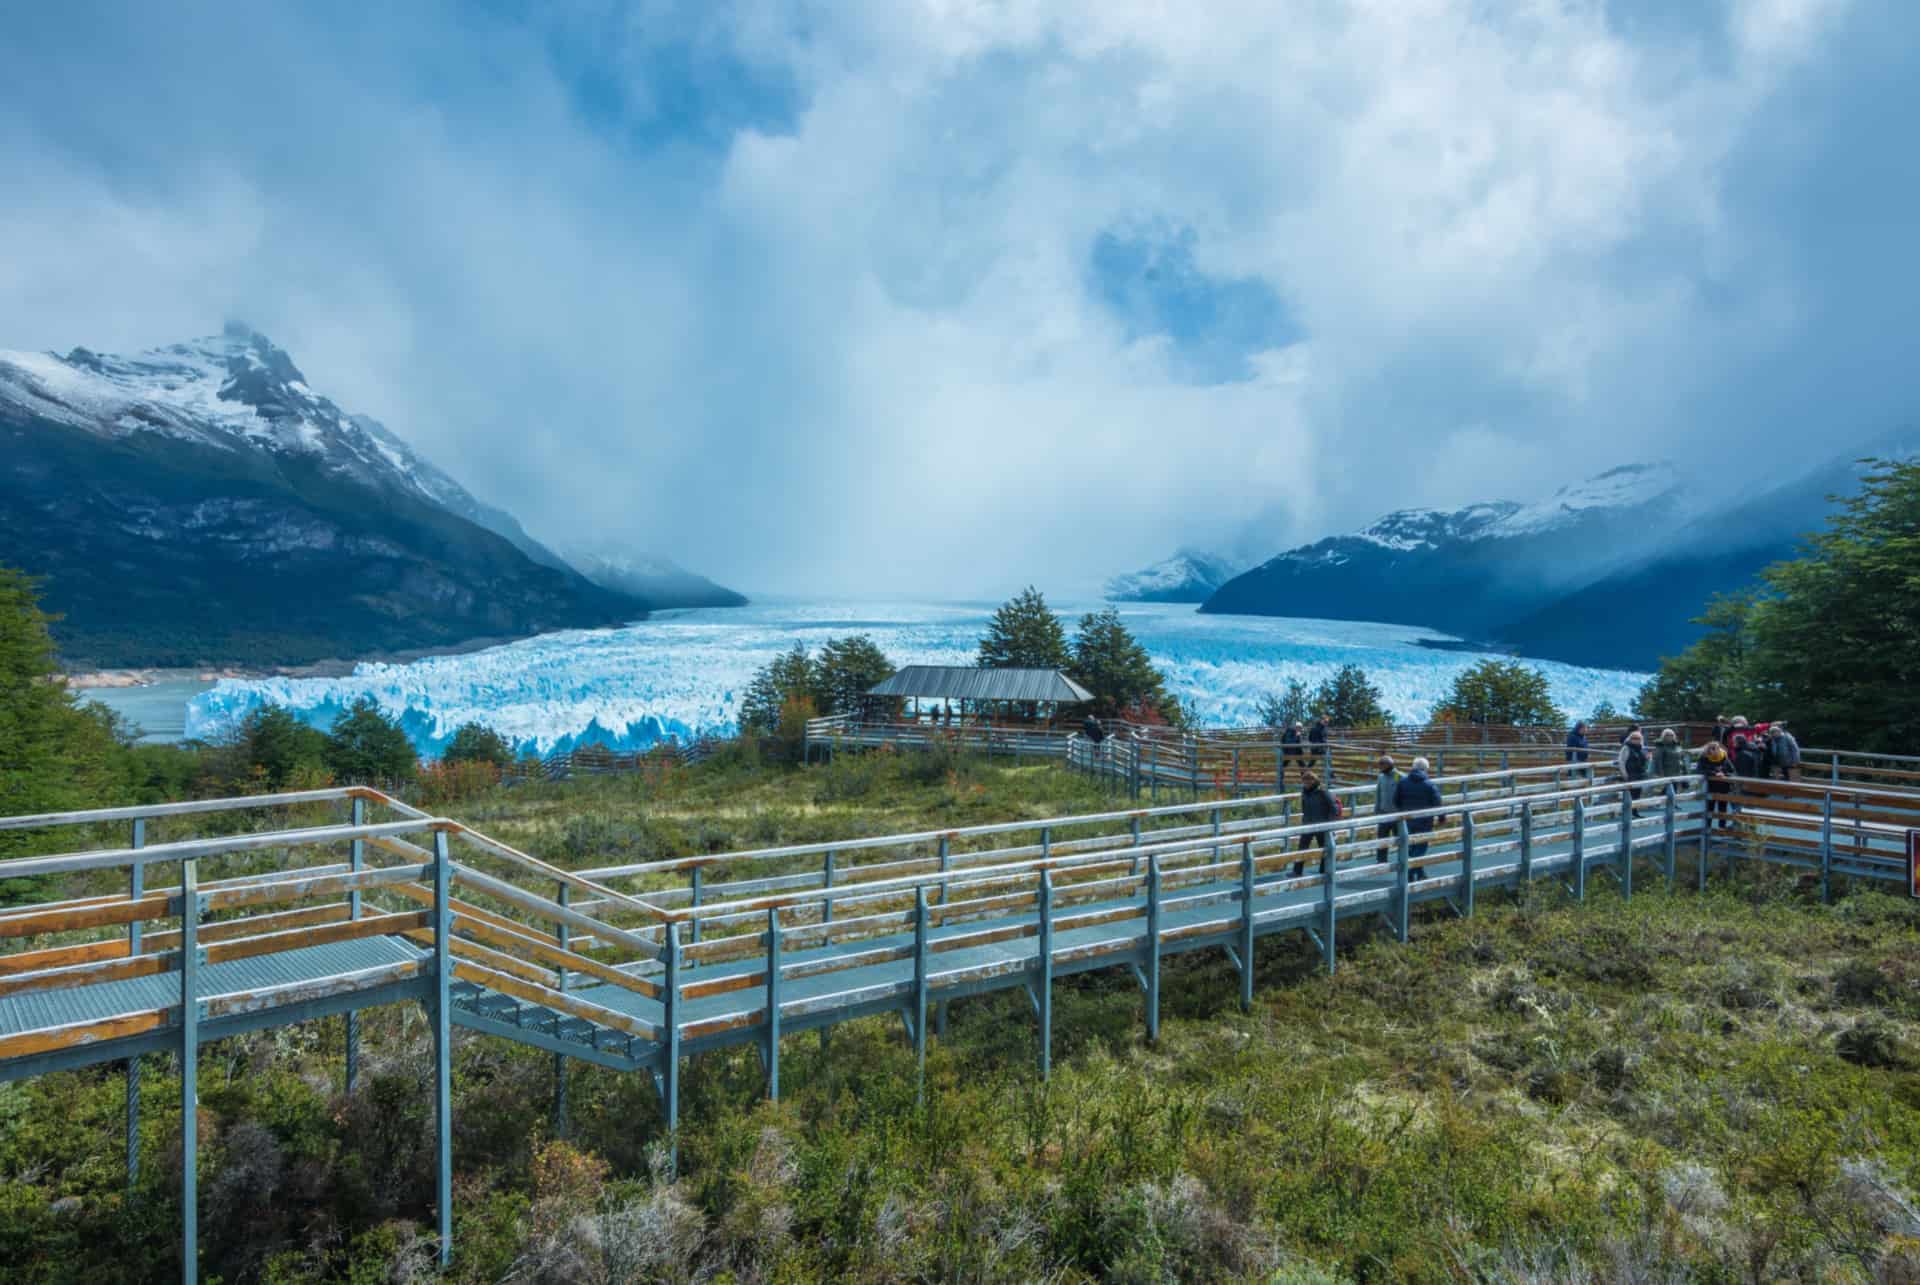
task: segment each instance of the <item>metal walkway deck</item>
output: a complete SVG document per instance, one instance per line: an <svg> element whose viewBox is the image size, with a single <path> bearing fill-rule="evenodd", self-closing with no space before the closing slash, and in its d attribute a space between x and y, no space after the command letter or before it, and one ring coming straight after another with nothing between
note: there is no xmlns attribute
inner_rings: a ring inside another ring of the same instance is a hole
<svg viewBox="0 0 1920 1285"><path fill-rule="evenodd" d="M1349 815L1321 826L1293 825L1297 796L1268 796L753 851L569 872L371 790L355 789L0 820L0 829L126 830L130 845L0 862L0 878L123 876L126 892L0 910L0 935L31 947L0 956L0 1080L177 1050L189 1102L200 1043L255 1029L347 1013L349 1088L358 1056L353 1012L374 1004L419 1000L434 1018L442 1251L450 1249L450 1030L456 1024L606 1067L650 1073L674 1128L684 1059L723 1046L755 1046L777 1096L782 1036L870 1015L899 1015L921 1058L951 999L1020 988L1033 1000L1040 1071L1050 1066L1052 980L1089 969L1127 968L1142 987L1148 1036L1158 1035L1161 960L1184 951L1223 949L1239 971L1242 1004L1252 1001L1254 941L1280 932L1308 933L1331 970L1342 924L1378 916L1404 941L1415 906L1441 903L1466 916L1481 892L1551 879L1582 895L1597 871L1630 896L1635 878L1672 881L1684 846L1702 886L1715 861L1760 860L1807 868L1827 894L1835 877L1907 880L1906 834L1920 825L1920 793L1860 786L1742 783L1738 816L1707 832L1697 780L1658 781L1639 794L1558 765L1441 779L1443 808L1373 816L1371 786L1342 789ZM177 827L274 808L276 828L150 844L149 825ZM192 1276L195 1190L183 1191L184 1264ZM285 825L344 805L346 823ZM129 1077L129 1125L138 1118L137 1077ZM183 1112L184 1145L194 1151L193 1112ZM1323 872L1322 840L1336 853ZM394 818L369 823L369 806Z"/></svg>

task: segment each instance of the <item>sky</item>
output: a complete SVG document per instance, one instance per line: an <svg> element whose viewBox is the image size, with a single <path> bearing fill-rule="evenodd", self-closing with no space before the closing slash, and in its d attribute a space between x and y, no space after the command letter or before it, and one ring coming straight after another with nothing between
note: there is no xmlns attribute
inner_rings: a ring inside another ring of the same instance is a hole
<svg viewBox="0 0 1920 1285"><path fill-rule="evenodd" d="M212 333L243 318L287 348L317 390L389 427L550 544L660 553L750 592L990 597L1029 582L1071 594L1186 545L1264 555L1403 507L1526 499L1622 462L1671 458L1706 492L1732 492L1915 422L1920 174L1920 7L1907 0L635 0L628 3L74 3L10 13L0 67L0 348L127 351Z"/></svg>

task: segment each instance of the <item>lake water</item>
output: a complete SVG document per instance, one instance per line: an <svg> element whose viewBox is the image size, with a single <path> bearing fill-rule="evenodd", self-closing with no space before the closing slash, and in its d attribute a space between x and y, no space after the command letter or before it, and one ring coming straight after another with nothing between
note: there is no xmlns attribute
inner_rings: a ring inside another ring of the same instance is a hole
<svg viewBox="0 0 1920 1285"><path fill-rule="evenodd" d="M212 682L197 680L169 680L138 687L85 689L77 694L82 701L97 701L122 714L142 730L141 740L151 742L172 742L184 738L189 701L213 686Z"/></svg>
<svg viewBox="0 0 1920 1285"><path fill-rule="evenodd" d="M264 703L280 704L322 728L363 695L399 719L422 752L432 754L465 721L487 722L522 748L544 753L589 742L638 749L661 739L732 731L741 696L754 670L797 642L814 647L831 637L868 633L896 663L969 664L995 604L768 599L743 608L669 612L625 628L548 634L476 652L399 664L366 663L344 678L224 680L199 693L135 689L152 731L179 725L188 735L215 736ZM1204 724L1226 726L1252 722L1259 698L1297 678L1314 685L1348 662L1366 668L1396 718L1422 721L1457 673L1481 658L1474 653L1424 648L1416 640L1444 636L1419 626L1199 614L1188 605L1121 604L1122 616L1165 674L1174 693L1192 703ZM1645 674L1539 662L1562 709L1584 715L1602 701L1629 709ZM188 702L178 725L155 708L168 700ZM1102 603L1054 603L1068 621Z"/></svg>

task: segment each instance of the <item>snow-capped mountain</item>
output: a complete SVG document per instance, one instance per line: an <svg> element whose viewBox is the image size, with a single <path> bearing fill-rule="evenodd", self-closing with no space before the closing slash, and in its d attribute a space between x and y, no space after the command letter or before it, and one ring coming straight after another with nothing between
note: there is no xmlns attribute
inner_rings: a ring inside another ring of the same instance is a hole
<svg viewBox="0 0 1920 1285"><path fill-rule="evenodd" d="M644 615L647 601L590 583L526 533L510 515L478 500L375 419L348 413L311 387L287 353L238 322L220 335L133 354L0 352L0 561L45 577L48 608L65 616L55 631L70 664L295 663L385 650L410 650L557 628L621 623Z"/></svg>
<svg viewBox="0 0 1920 1285"><path fill-rule="evenodd" d="M1654 543L1679 511L1680 481L1670 464L1625 465L1563 489L1536 504L1492 500L1453 510L1397 510L1361 530L1286 551L1225 584L1201 606L1205 612L1403 621L1477 638L1612 568Z"/></svg>
<svg viewBox="0 0 1920 1285"><path fill-rule="evenodd" d="M1138 572L1113 577L1105 585L1105 598L1117 602L1200 603L1244 568L1243 564L1218 555L1185 549Z"/></svg>
<svg viewBox="0 0 1920 1285"><path fill-rule="evenodd" d="M694 607L730 607L747 605L745 596L689 571L666 558L649 555L567 549L566 562L593 583L610 590L643 598L657 608Z"/></svg>

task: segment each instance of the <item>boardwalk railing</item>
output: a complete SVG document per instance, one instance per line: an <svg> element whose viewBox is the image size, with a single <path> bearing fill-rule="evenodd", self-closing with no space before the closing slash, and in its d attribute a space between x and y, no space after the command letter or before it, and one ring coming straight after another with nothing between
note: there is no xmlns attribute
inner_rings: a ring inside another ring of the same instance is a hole
<svg viewBox="0 0 1920 1285"><path fill-rule="evenodd" d="M898 1016L921 1062L951 1000L1013 987L1030 993L1038 1020L1037 1063L1049 1070L1053 979L1086 969L1126 968L1141 988L1149 1037L1158 1037L1164 959L1218 947L1236 966L1242 1005L1252 1003L1256 939L1300 930L1334 968L1342 922L1380 918L1403 941L1421 903L1471 916L1480 893L1553 881L1582 899L1596 874L1630 897L1638 879L1676 883L1685 854L1701 887L1713 869L1765 862L1803 871L1830 897L1834 878L1904 881L1907 834L1920 824L1920 793L1854 785L1744 781L1709 801L1696 777L1627 784L1563 765L1443 777L1441 808L1375 814L1369 786L1340 789L1347 814L1329 823L1296 825L1294 796L1268 795L569 871L367 788L1 819L0 832L117 833L113 846L0 861L0 878L67 882L63 900L0 909L0 986L0 1080L174 1049L183 1057L183 1272L195 1274L195 1053L208 1040L396 1001L421 1001L432 1016L441 1252L451 1252L450 1040L454 1024L594 1064L653 1076L669 1131L677 1125L681 1063L693 1053L746 1043L761 1053L769 1095L779 1094L783 1036L868 1015ZM564 1075L555 1076L556 1128L564 1129ZM137 1076L128 1079L129 1124L138 1123ZM350 1026L347 1076L351 1087L358 1046ZM129 1174L139 1164L129 1129Z"/></svg>

